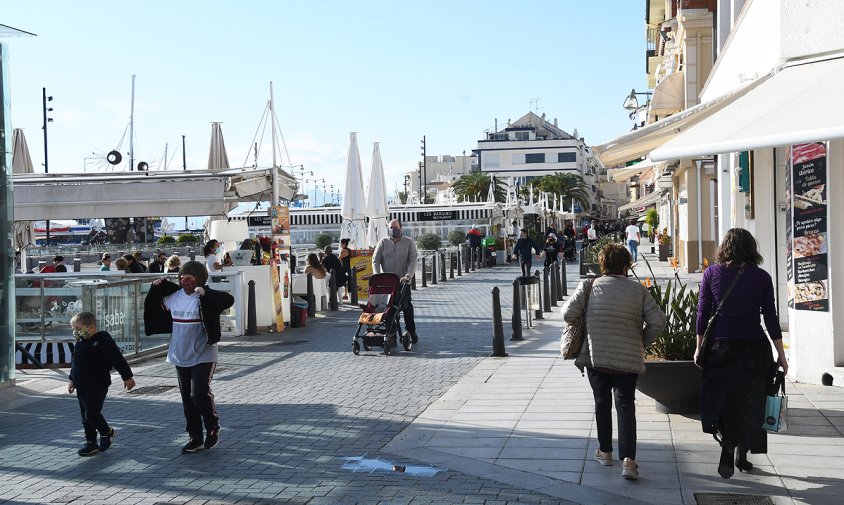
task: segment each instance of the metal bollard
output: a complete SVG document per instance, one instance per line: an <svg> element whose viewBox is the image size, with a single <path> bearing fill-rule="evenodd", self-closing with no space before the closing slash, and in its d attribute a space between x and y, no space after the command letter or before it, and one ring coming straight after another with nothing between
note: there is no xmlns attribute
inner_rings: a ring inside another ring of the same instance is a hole
<svg viewBox="0 0 844 505"><path fill-rule="evenodd" d="M559 291L559 278L557 274L558 263L556 262L549 265L550 285L550 296L549 305L557 306L558 295Z"/></svg>
<svg viewBox="0 0 844 505"><path fill-rule="evenodd" d="M81 259L79 258L74 258L73 261L73 272L80 272L81 270Z"/></svg>
<svg viewBox="0 0 844 505"><path fill-rule="evenodd" d="M564 282L561 277L561 272L564 276L566 266L564 262L559 264L555 273L557 280L558 285L556 301L563 301L564 299L563 295L564 287Z"/></svg>
<svg viewBox="0 0 844 505"><path fill-rule="evenodd" d="M506 353L503 332L503 326L500 303L500 291L498 287L494 287L492 290L493 328L493 357L505 357L509 354Z"/></svg>
<svg viewBox="0 0 844 505"><path fill-rule="evenodd" d="M255 280L250 280L248 283L247 310L247 321L246 336L253 336L257 335L257 318L255 284Z"/></svg>
<svg viewBox="0 0 844 505"><path fill-rule="evenodd" d="M465 254L461 255L461 250L462 248L458 246L457 253L457 275L458 277L462 276L462 261L465 257Z"/></svg>
<svg viewBox="0 0 844 505"><path fill-rule="evenodd" d="M579 275L582 276L586 276L587 272L586 273L586 268L584 262L584 256L583 251L578 252L579 270Z"/></svg>
<svg viewBox="0 0 844 505"><path fill-rule="evenodd" d="M427 267L426 258L422 257L422 288L427 287Z"/></svg>
<svg viewBox="0 0 844 505"><path fill-rule="evenodd" d="M455 277L455 257L453 253L454 252L449 252L449 264L450 270L449 275L449 279L454 279Z"/></svg>
<svg viewBox="0 0 844 505"><path fill-rule="evenodd" d="M512 334L511 341L523 340L522 329L520 293L520 283L517 277L513 282L513 302L511 323L512 325Z"/></svg>
<svg viewBox="0 0 844 505"><path fill-rule="evenodd" d="M329 281L329 310L334 311L338 311L338 296L337 277L337 273L333 268L330 273L331 275Z"/></svg>
<svg viewBox="0 0 844 505"><path fill-rule="evenodd" d="M441 252L440 255L440 282L445 282L447 281L446 270L446 257L445 252Z"/></svg>
<svg viewBox="0 0 844 505"><path fill-rule="evenodd" d="M437 270L437 256L435 252L431 257L431 284L434 285L439 284L437 279L438 275Z"/></svg>
<svg viewBox="0 0 844 505"><path fill-rule="evenodd" d="M561 270L560 281L561 289L559 295L559 300L563 300L563 296L568 296L567 275L566 268L567 264L564 262L561 266Z"/></svg>
<svg viewBox="0 0 844 505"><path fill-rule="evenodd" d="M414 274L411 279L411 290L417 290L416 280L416 276L414 271Z"/></svg>
<svg viewBox="0 0 844 505"><path fill-rule="evenodd" d="M195 258L196 252L189 248L188 251L188 255L190 259L190 261L195 261Z"/></svg>
<svg viewBox="0 0 844 505"><path fill-rule="evenodd" d="M539 308L534 310L534 318L538 320L544 319L543 308L543 301L544 299L543 292L540 285L537 285L536 289L538 290L540 300L539 301ZM534 275L538 280L540 277L540 273L538 269L534 271Z"/></svg>
<svg viewBox="0 0 844 505"><path fill-rule="evenodd" d="M478 268L480 269L485 267L486 248L482 246L478 251Z"/></svg>
<svg viewBox="0 0 844 505"><path fill-rule="evenodd" d="M350 274L349 291L350 291L349 295L350 301L353 306L358 306L358 295L356 270L353 268Z"/></svg>
<svg viewBox="0 0 844 505"><path fill-rule="evenodd" d="M546 312L551 312L551 298L550 273L550 268L546 265L543 270L542 284L543 286L543 310Z"/></svg>
<svg viewBox="0 0 844 505"><path fill-rule="evenodd" d="M306 279L306 283L307 289L306 293L307 303L307 316L310 318L315 317L316 309L316 304L313 285L313 278L312 274L308 273Z"/></svg>

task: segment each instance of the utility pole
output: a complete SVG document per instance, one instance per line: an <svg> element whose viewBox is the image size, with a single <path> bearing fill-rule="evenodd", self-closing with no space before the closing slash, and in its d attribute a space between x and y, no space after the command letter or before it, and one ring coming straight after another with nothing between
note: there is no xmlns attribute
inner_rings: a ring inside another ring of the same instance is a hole
<svg viewBox="0 0 844 505"><path fill-rule="evenodd" d="M42 125L44 141L44 162L45 174L48 174L48 129L47 127L48 123L53 121L53 119L48 117L47 113L53 111L53 108L47 106L48 102L53 100L52 96L47 96L45 86L42 90L43 100L42 99L43 118L43 127ZM46 221L46 244L48 248L50 244L50 222L48 218Z"/></svg>
<svg viewBox="0 0 844 505"><path fill-rule="evenodd" d="M421 202L422 204L426 204L427 194L427 170L426 147L426 136L423 135L421 142L422 162L421 166L422 186L424 186Z"/></svg>

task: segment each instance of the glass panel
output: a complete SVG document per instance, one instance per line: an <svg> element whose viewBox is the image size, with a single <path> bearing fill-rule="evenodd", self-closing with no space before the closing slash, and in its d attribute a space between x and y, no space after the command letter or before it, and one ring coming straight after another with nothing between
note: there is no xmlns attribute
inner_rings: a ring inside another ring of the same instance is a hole
<svg viewBox="0 0 844 505"><path fill-rule="evenodd" d="M14 263L12 214L13 210L12 191L12 148L11 144L12 140L10 124L11 117L9 106L10 102L8 90L8 59L5 45L0 44L0 217L0 267L0 383L7 382L14 378L14 351L15 301L12 295L14 288Z"/></svg>

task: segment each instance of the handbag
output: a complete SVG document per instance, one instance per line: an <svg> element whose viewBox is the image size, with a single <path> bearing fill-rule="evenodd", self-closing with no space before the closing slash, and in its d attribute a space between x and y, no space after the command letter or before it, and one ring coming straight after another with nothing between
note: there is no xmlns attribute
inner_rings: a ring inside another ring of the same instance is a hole
<svg viewBox="0 0 844 505"><path fill-rule="evenodd" d="M708 321L707 328L702 336L701 349L694 364L700 368L704 368L706 363L711 345L713 329L718 316L719 316L722 308L739 279L745 271L744 267L741 267L736 276L728 288L723 297Z"/></svg>
<svg viewBox="0 0 844 505"><path fill-rule="evenodd" d="M594 280L590 280L587 287L583 309L581 313L575 322L567 326L562 335L561 340L561 353L564 360L574 359L579 355L585 339L587 331L586 324L586 311Z"/></svg>
<svg viewBox="0 0 844 505"><path fill-rule="evenodd" d="M785 395L785 377L783 371L777 371L774 383L774 389L773 394L769 394L766 399L765 418L763 424L763 429L773 432L779 432L787 429L787 398Z"/></svg>

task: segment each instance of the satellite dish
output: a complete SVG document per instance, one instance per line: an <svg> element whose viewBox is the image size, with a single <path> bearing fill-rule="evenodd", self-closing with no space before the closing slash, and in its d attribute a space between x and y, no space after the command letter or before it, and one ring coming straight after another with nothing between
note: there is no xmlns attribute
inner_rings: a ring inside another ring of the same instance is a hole
<svg viewBox="0 0 844 505"><path fill-rule="evenodd" d="M112 150L106 155L106 159L109 164L114 165L118 165L122 160L122 156L120 152L116 150Z"/></svg>
<svg viewBox="0 0 844 505"><path fill-rule="evenodd" d="M137 171L147 171L148 169L148 163L143 161L142 161L137 164Z"/></svg>

